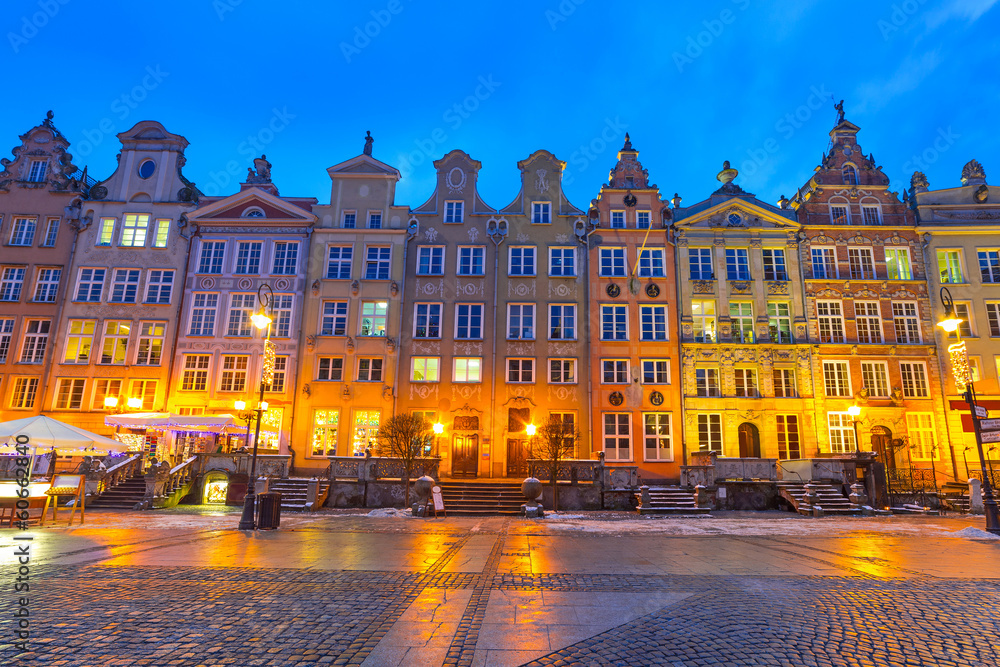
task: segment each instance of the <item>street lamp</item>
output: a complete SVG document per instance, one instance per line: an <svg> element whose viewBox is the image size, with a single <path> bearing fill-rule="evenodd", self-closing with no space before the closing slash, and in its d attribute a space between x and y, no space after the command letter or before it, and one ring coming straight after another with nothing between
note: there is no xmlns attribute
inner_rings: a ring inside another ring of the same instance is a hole
<svg viewBox="0 0 1000 667"><path fill-rule="evenodd" d="M859 405L853 405L848 408L847 412L851 416L854 430L856 448L856 452L860 451L858 431L858 417L862 411Z"/></svg>
<svg viewBox="0 0 1000 667"><path fill-rule="evenodd" d="M956 315L951 294L945 286L940 289L941 300L945 309L944 318L937 324L947 333L956 333L958 341L948 346L953 376L957 386L963 393L963 397L970 409L981 468L986 531L1000 535L1000 515L990 479L987 473L987 465L984 454L978 410L967 353L966 345L961 339L960 324L964 321Z"/></svg>
<svg viewBox="0 0 1000 667"><path fill-rule="evenodd" d="M273 319L268 315L268 310L273 300L273 293L270 286L265 283L260 286L257 296L259 311L250 317L255 327L265 332L264 348L258 406L256 412L256 422L249 480L241 519L239 523L239 530L256 530L255 516L256 486L256 467L261 420L263 411L267 409L267 404L264 400L265 389L272 384L274 372L275 356L275 346L270 340L270 325Z"/></svg>

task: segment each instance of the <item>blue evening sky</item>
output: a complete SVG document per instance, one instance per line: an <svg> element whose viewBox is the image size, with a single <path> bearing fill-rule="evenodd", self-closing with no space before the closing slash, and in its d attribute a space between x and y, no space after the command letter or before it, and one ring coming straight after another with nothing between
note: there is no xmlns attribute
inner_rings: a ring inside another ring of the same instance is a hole
<svg viewBox="0 0 1000 667"><path fill-rule="evenodd" d="M479 192L494 209L510 203L520 187L516 162L544 147L568 163L566 193L584 210L606 180L627 130L651 178L666 198L679 191L688 205L703 199L719 186L714 177L726 159L742 172L736 182L770 203L802 186L820 160L836 117L833 102L845 99L846 118L861 127L861 148L873 153L899 192L916 168L926 172L932 188L957 186L963 164L976 157L993 181L1000 183L1000 133L997 126L1000 91L1000 11L995 0L897 0L893 2L849 2L726 0L693 3L518 0L442 3L402 0L315 3L254 0L205 0L162 3L15 0L6 3L1 21L6 100L0 112L0 154L7 156L21 134L54 109L56 126L70 139L76 163L102 180L112 173L119 144L112 135L148 118L189 139L185 174L209 195L233 193L256 155L266 152L281 194L330 200L326 168L361 153L366 129L375 136L374 156L403 171L396 202L417 207L433 193L433 160L458 147L483 163Z"/></svg>

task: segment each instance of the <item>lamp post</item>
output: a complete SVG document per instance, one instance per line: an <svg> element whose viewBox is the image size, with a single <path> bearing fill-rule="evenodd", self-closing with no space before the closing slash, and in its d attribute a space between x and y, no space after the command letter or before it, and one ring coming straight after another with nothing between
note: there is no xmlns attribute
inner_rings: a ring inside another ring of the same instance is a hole
<svg viewBox="0 0 1000 667"><path fill-rule="evenodd" d="M444 424L440 422L433 423L432 430L435 436L434 449L434 454L439 456L440 452L440 444L439 440L444 431Z"/></svg>
<svg viewBox="0 0 1000 667"><path fill-rule="evenodd" d="M986 529L989 532L1000 535L1000 515L990 479L987 474L987 465L984 454L978 410L968 359L965 342L961 340L960 324L964 321L955 314L954 304L950 292L945 286L940 289L941 300L945 310L944 317L938 324L946 333L956 332L957 342L948 346L953 375L959 389L963 391L963 397L970 409L976 443L980 460Z"/></svg>
<svg viewBox="0 0 1000 667"><path fill-rule="evenodd" d="M854 433L855 437L856 453L860 451L860 446L858 432L858 416L860 415L861 409L859 405L853 405L848 408L847 412L852 418Z"/></svg>
<svg viewBox="0 0 1000 667"><path fill-rule="evenodd" d="M266 283L259 286L257 298L260 311L251 316L251 320L258 329L265 331L264 352L262 363L261 380L259 388L259 399L256 411L256 422L249 480L241 519L239 523L239 530L256 530L255 516L256 486L256 466L262 414L267 405L264 400L264 394L266 387L271 385L273 380L275 353L275 346L270 340L270 325L272 320L268 313L269 308L273 300L273 293L270 286Z"/></svg>

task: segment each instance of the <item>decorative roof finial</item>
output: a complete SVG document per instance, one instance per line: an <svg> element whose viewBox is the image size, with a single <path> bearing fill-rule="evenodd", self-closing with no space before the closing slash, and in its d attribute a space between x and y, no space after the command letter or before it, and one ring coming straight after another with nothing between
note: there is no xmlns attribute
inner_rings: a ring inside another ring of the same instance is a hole
<svg viewBox="0 0 1000 667"><path fill-rule="evenodd" d="M837 119L838 124L844 121L845 112L844 111L844 100L842 99L839 103L834 105L834 106L838 113L838 121Z"/></svg>
<svg viewBox="0 0 1000 667"><path fill-rule="evenodd" d="M738 170L731 168L729 160L724 161L722 170L717 175L717 179L725 185L728 184L738 176Z"/></svg>
<svg viewBox="0 0 1000 667"><path fill-rule="evenodd" d="M369 129L365 139L365 143L363 153L365 155L371 156L372 154L373 144L374 140Z"/></svg>
<svg viewBox="0 0 1000 667"><path fill-rule="evenodd" d="M963 168L962 172L961 181L963 185L978 185L985 184L986 180L985 172L983 167L977 160L973 159L968 162Z"/></svg>
<svg viewBox="0 0 1000 667"><path fill-rule="evenodd" d="M625 141L622 150L633 150L633 148L630 139L629 133L626 133L625 137Z"/></svg>

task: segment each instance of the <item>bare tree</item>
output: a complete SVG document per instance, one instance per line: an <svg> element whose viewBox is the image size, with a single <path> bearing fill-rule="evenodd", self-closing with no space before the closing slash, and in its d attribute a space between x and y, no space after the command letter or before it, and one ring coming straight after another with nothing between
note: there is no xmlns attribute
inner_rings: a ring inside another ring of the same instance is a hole
<svg viewBox="0 0 1000 667"><path fill-rule="evenodd" d="M532 457L544 461L548 470L553 490L553 511L558 511L557 473L561 462L568 459L574 458L580 434L575 428L573 423L564 422L559 416L551 415L546 423L539 427L536 435L530 440L529 447Z"/></svg>
<svg viewBox="0 0 1000 667"><path fill-rule="evenodd" d="M425 444L433 437L431 432L432 428L431 424L421 417L410 413L401 413L391 417L380 425L377 436L379 454L401 459L404 470L404 505L409 506L409 481L413 470L415 459L421 454Z"/></svg>

